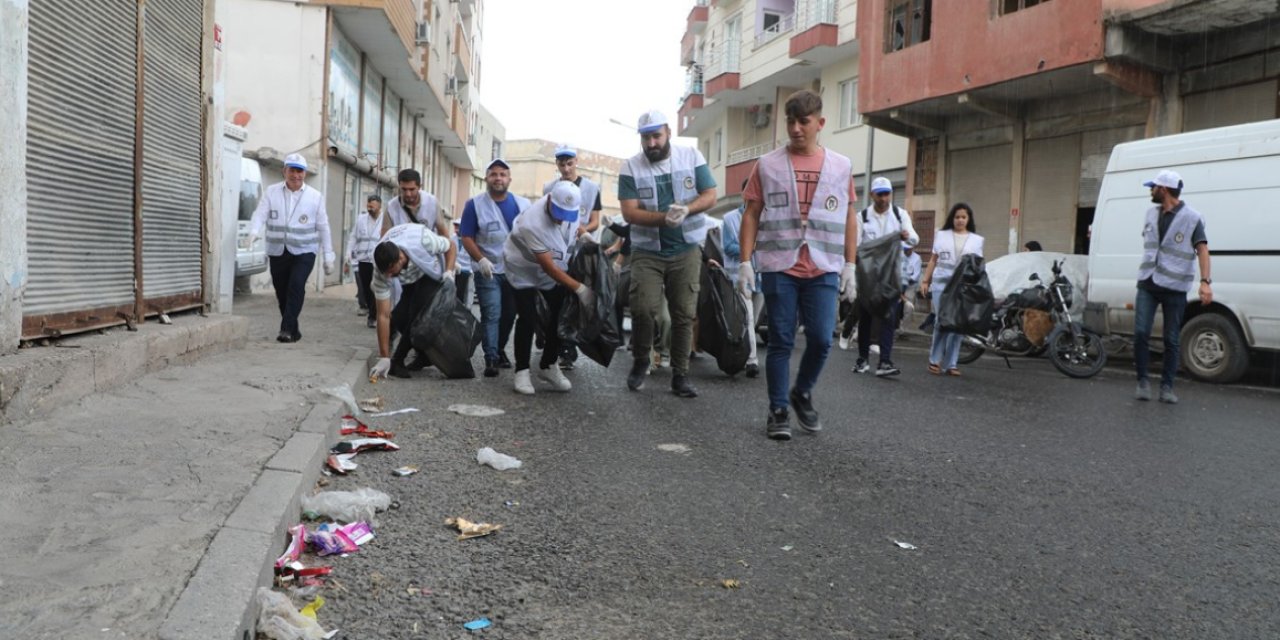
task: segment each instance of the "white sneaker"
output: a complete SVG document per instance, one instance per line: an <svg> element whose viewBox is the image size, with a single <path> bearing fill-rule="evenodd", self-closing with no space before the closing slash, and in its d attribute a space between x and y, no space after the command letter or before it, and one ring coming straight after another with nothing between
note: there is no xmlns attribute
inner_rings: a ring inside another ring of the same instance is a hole
<svg viewBox="0 0 1280 640"><path fill-rule="evenodd" d="M514 378L514 388L517 393L528 395L532 395L536 392L531 381L530 371L526 369L515 373Z"/></svg>
<svg viewBox="0 0 1280 640"><path fill-rule="evenodd" d="M564 392L571 390L572 386L571 382L564 375L560 369L553 364L550 368L540 369L539 378L552 386L554 390Z"/></svg>

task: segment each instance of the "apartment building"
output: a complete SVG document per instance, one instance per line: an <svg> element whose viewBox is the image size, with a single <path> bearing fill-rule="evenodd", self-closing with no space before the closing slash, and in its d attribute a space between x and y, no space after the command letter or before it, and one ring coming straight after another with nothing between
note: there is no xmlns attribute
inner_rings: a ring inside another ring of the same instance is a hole
<svg viewBox="0 0 1280 640"><path fill-rule="evenodd" d="M1124 141L1278 117L1280 34L1274 27L1278 7L1273 0L984 0L953 2L923 0L865 0L858 6L861 49L859 110L872 125L910 138L907 203L918 216L934 216L938 226L950 204L964 200L973 206L989 259L1016 250L1025 241L1038 240L1046 250L1087 253L1089 230L1103 173L1112 147Z"/></svg>
<svg viewBox="0 0 1280 640"><path fill-rule="evenodd" d="M218 14L225 45L226 65L225 118L247 130L244 155L261 163L264 185L282 179L282 158L291 153L301 153L309 159L308 183L325 193L334 247L342 247L369 194L380 194L385 200L395 195L397 172L413 167L423 174L424 189L437 196L442 216L458 216L470 192L476 140L473 134L479 115L479 37L483 6L481 0L314 0L288 3L277 0L219 0ZM318 287L350 280L353 275L337 270L331 275L314 274ZM254 276L253 289L269 288L268 275Z"/></svg>
<svg viewBox="0 0 1280 640"><path fill-rule="evenodd" d="M512 192L533 200L542 196L542 189L547 182L558 179L560 175L555 163L554 152L561 143L539 139L507 140L504 159L511 165L512 180L509 188ZM578 174L595 182L601 186L602 215L618 218L621 214L618 198L618 177L620 168L625 159L577 147Z"/></svg>
<svg viewBox="0 0 1280 640"><path fill-rule="evenodd" d="M895 198L905 192L907 140L872 128L861 117L857 109L860 78L857 33L857 0L693 0L679 56L687 71L687 82L673 129L677 135L695 137L719 185L719 201L712 213L722 213L740 205L742 186L757 158L788 141L782 111L787 96L800 89L816 90L823 98L826 123L820 139L824 145L852 159L859 196L865 198L868 166L872 175L885 175L896 185Z"/></svg>

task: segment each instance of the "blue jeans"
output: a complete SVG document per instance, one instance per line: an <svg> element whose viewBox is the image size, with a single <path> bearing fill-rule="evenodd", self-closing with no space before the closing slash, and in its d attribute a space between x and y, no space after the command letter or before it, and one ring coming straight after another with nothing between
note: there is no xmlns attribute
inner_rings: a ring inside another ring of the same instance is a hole
<svg viewBox="0 0 1280 640"><path fill-rule="evenodd" d="M959 348L963 337L961 333L940 330L940 322L935 321L929 356L930 363L937 365L944 371L956 369L959 355ZM931 289L932 307L935 314L940 307L941 297L946 283L934 283Z"/></svg>
<svg viewBox="0 0 1280 640"><path fill-rule="evenodd" d="M486 363L498 361L500 353L504 352L515 321L516 309L514 290L507 281L504 274L494 274L491 279L477 273L474 278L477 296L480 302L481 324L483 328L482 347Z"/></svg>
<svg viewBox="0 0 1280 640"><path fill-rule="evenodd" d="M794 388L803 393L812 391L822 370L831 347L836 315L838 275L832 272L810 279L797 278L783 273L763 273L762 278L762 290L768 315L768 343L766 359L766 374L771 411L788 407L789 368L798 322L804 325L806 344Z"/></svg>
<svg viewBox="0 0 1280 640"><path fill-rule="evenodd" d="M1137 377L1139 381L1147 380L1150 357L1149 346L1157 304L1163 309L1163 340L1164 348L1161 387L1172 389L1174 379L1179 363L1179 342L1181 325L1187 303L1187 294L1183 292L1155 292L1139 287L1135 300L1135 316L1134 349Z"/></svg>

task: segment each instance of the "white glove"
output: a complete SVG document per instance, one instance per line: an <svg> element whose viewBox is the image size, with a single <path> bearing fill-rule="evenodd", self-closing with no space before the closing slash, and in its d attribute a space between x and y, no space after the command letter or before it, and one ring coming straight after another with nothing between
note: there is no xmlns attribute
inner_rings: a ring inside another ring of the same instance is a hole
<svg viewBox="0 0 1280 640"><path fill-rule="evenodd" d="M380 377L385 379L387 376L391 367L391 362L390 358L384 357L378 359L376 364L371 369L369 373L370 379L375 380Z"/></svg>
<svg viewBox="0 0 1280 640"><path fill-rule="evenodd" d="M580 283L578 287L574 291L584 308L594 308L597 295L584 284Z"/></svg>
<svg viewBox="0 0 1280 640"><path fill-rule="evenodd" d="M443 277L444 279L452 282L456 282L456 271L452 270L448 270L443 272Z"/></svg>
<svg viewBox="0 0 1280 640"><path fill-rule="evenodd" d="M328 275L332 273L335 265L334 261L332 258L325 260L323 267L325 274Z"/></svg>
<svg viewBox="0 0 1280 640"><path fill-rule="evenodd" d="M850 262L846 262L841 273L839 290L841 299L846 302L852 303L856 298L857 293L856 278L856 267L854 263Z"/></svg>
<svg viewBox="0 0 1280 640"><path fill-rule="evenodd" d="M737 287L740 293L745 295L749 295L754 291L756 275L753 267L750 261L744 261L739 265Z"/></svg>
<svg viewBox="0 0 1280 640"><path fill-rule="evenodd" d="M487 279L493 278L493 263L486 257L482 257L479 261L474 264L474 271Z"/></svg>
<svg viewBox="0 0 1280 640"><path fill-rule="evenodd" d="M676 227L681 225L686 217L690 214L688 207L683 205L672 204L666 214L666 226L671 227Z"/></svg>
<svg viewBox="0 0 1280 640"><path fill-rule="evenodd" d="M597 244L596 240L590 232L586 232L579 228L579 234L576 239L576 243L580 246L591 244Z"/></svg>

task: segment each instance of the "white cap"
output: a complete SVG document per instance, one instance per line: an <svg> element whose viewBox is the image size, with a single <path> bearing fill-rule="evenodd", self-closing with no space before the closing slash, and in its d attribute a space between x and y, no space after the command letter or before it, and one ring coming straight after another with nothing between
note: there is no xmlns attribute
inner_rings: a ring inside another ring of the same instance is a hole
<svg viewBox="0 0 1280 640"><path fill-rule="evenodd" d="M652 110L641 115L638 121L637 129L638 133L650 133L658 130L669 123L662 111Z"/></svg>
<svg viewBox="0 0 1280 640"><path fill-rule="evenodd" d="M1143 183L1143 186L1149 187L1160 186L1170 188L1175 188L1179 189L1183 188L1183 183L1180 175L1172 170L1161 170L1153 180Z"/></svg>
<svg viewBox="0 0 1280 640"><path fill-rule="evenodd" d="M286 156L284 160L284 166L286 167L299 169L304 171L307 170L307 160L300 154L294 153Z"/></svg>
<svg viewBox="0 0 1280 640"><path fill-rule="evenodd" d="M574 148L567 144L562 144L556 148L553 156L557 158L564 157L576 157L577 153Z"/></svg>
<svg viewBox="0 0 1280 640"><path fill-rule="evenodd" d="M549 195L552 216L559 221L573 221L579 218L581 206L581 190L573 182L565 180L559 180L553 187Z"/></svg>
<svg viewBox="0 0 1280 640"><path fill-rule="evenodd" d="M872 181L870 190L873 194L885 192L892 192L893 190L890 180L884 177L877 177Z"/></svg>

